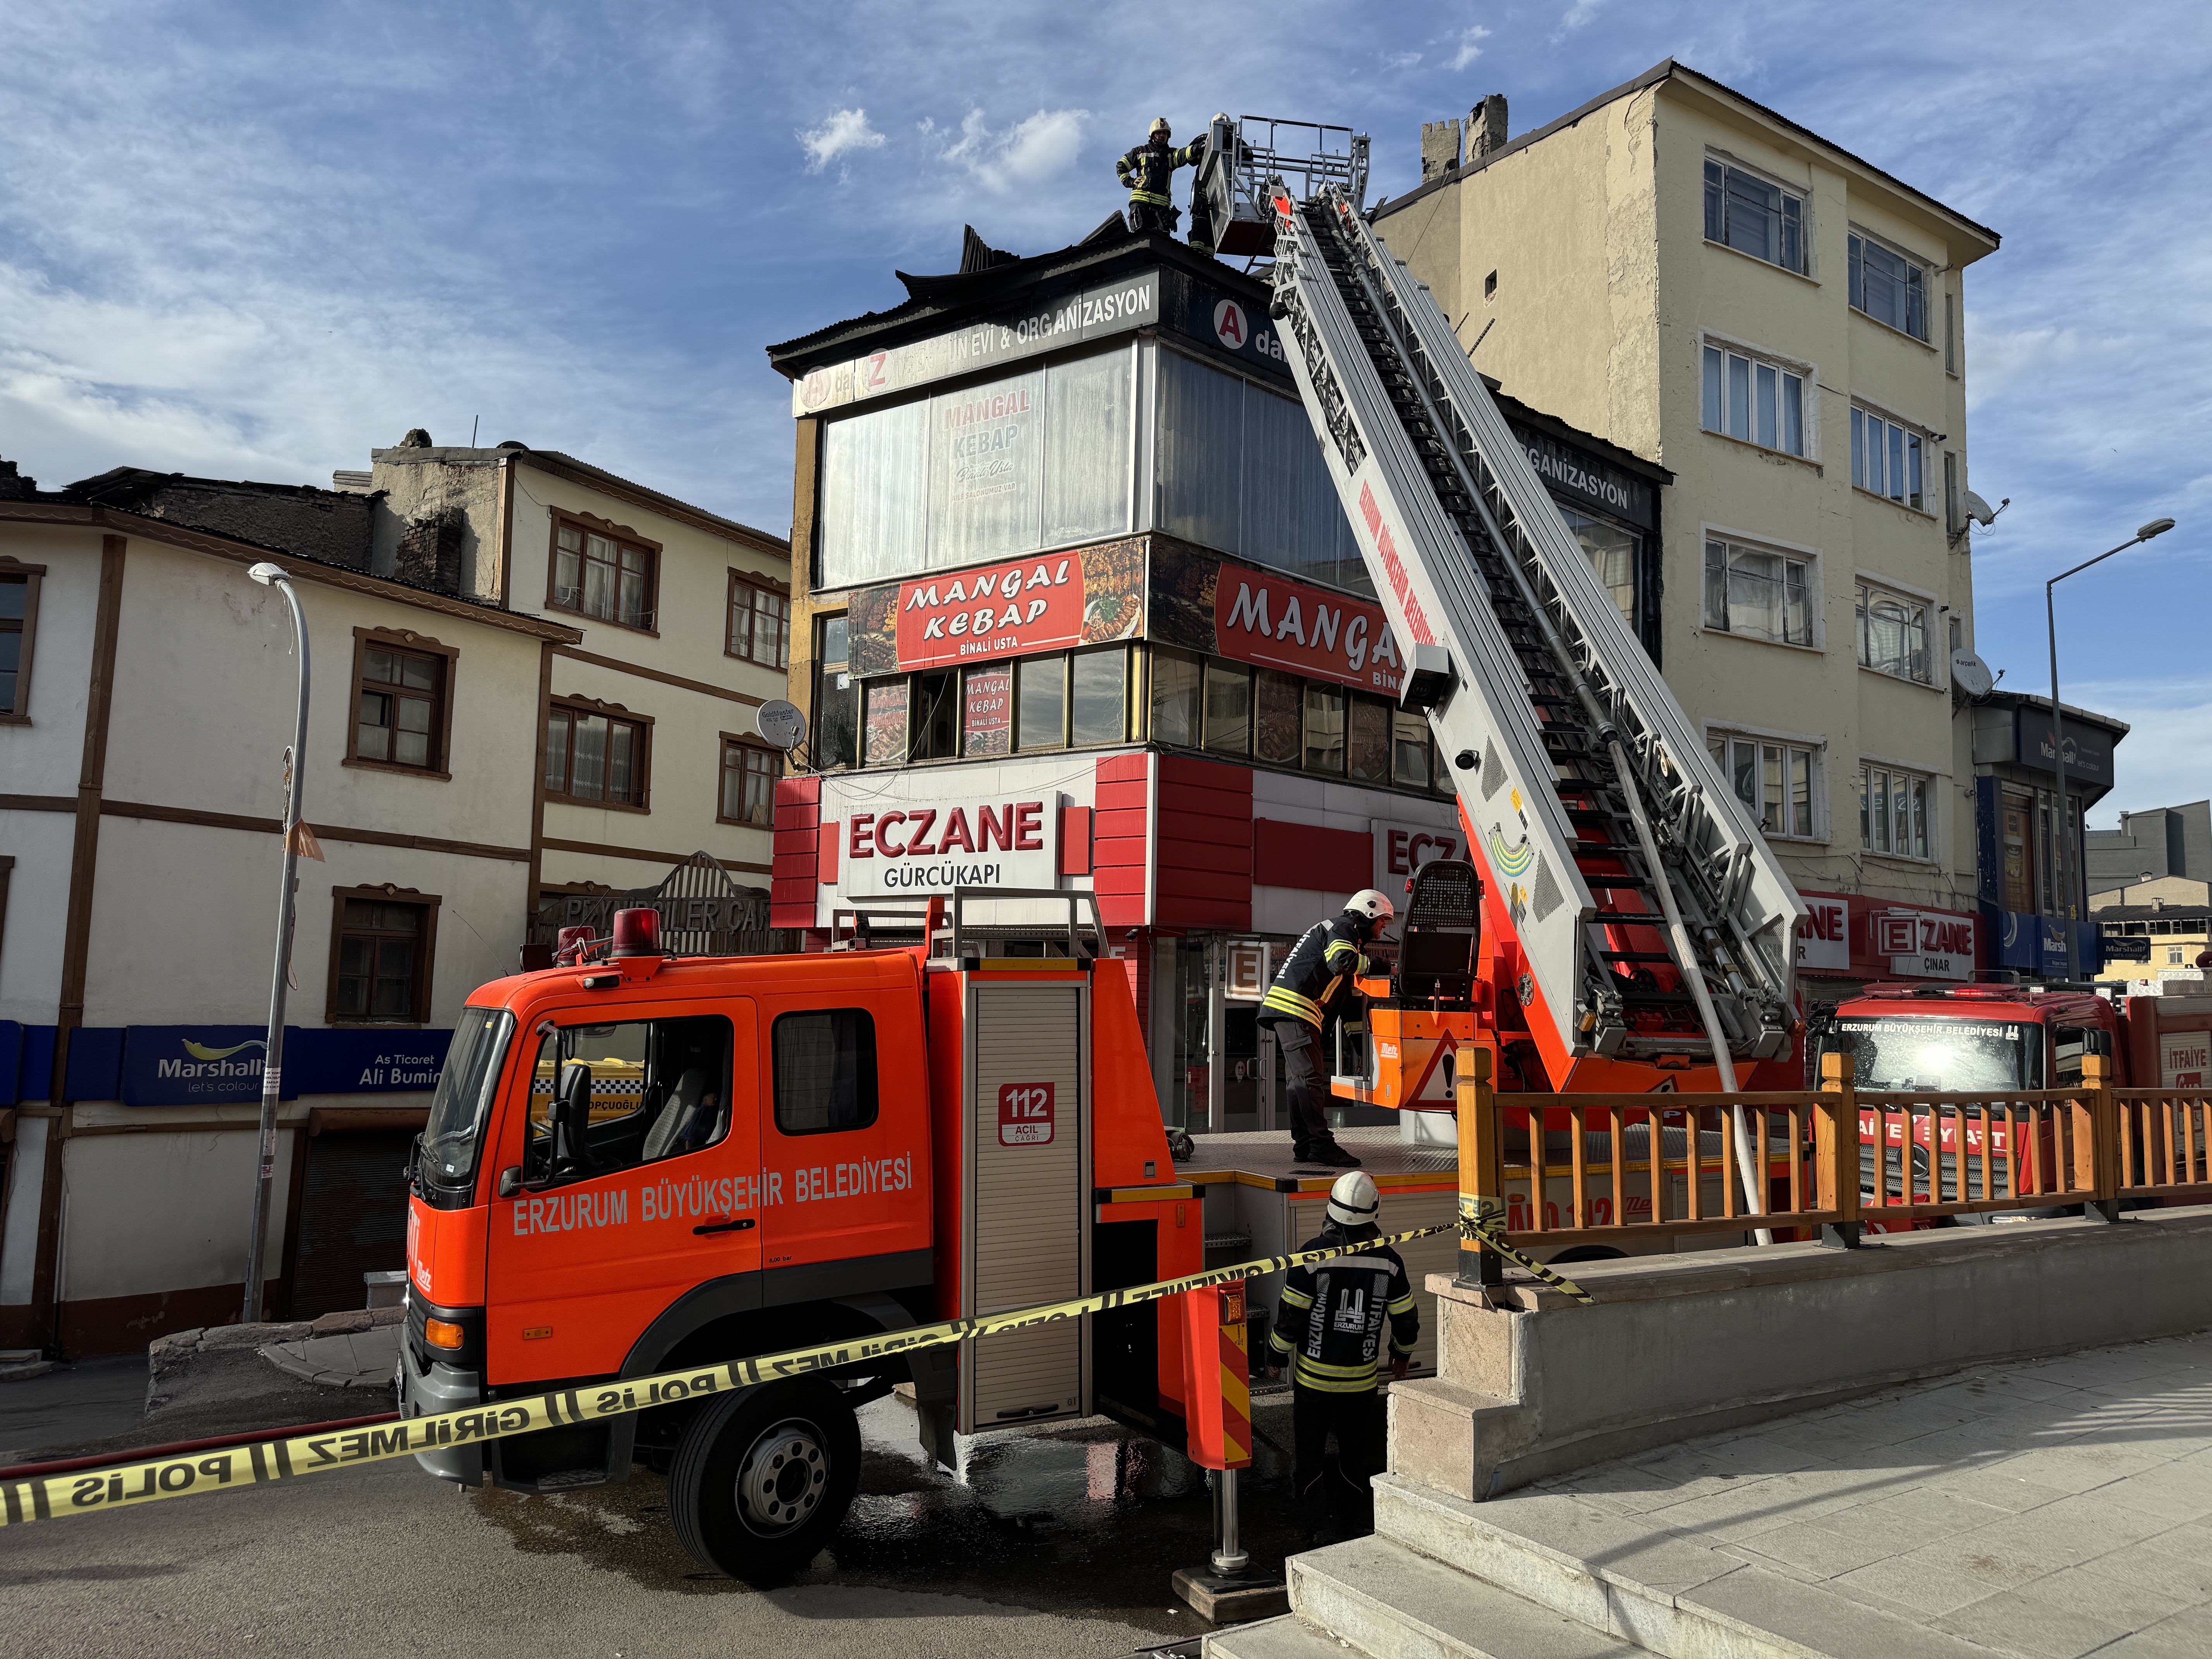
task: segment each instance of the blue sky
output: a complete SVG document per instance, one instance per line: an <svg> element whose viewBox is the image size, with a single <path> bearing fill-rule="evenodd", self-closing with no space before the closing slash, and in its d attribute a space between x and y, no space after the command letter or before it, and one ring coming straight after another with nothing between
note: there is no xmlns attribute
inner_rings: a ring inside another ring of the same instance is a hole
<svg viewBox="0 0 2212 1659"><path fill-rule="evenodd" d="M2010 686L2047 690L2040 584L2163 514L2181 528L2061 589L2064 695L2131 720L2118 788L2095 816L2212 793L2212 181L2202 133L2212 10L2201 5L1791 3L1235 4L1193 9L878 4L407 5L46 5L10 9L0 75L0 452L50 487L119 465L318 483L418 424L442 442L511 439L562 449L779 533L790 523L788 401L762 346L902 298L890 270L951 269L963 223L1020 252L1065 245L1117 208L1110 161L1160 112L1189 131L1216 107L1334 120L1375 135L1377 192L1416 182L1418 125L1504 91L1517 135L1670 54L1783 112L2004 234L2004 248L1969 274L1967 332L1974 484L2014 503L1976 549L1979 648Z"/></svg>

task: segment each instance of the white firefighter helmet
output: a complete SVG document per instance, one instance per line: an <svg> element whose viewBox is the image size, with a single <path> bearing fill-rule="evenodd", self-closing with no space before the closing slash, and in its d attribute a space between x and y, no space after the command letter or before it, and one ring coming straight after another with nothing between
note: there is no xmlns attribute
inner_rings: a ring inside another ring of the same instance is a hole
<svg viewBox="0 0 2212 1659"><path fill-rule="evenodd" d="M1328 1220L1344 1227L1357 1227L1376 1223L1379 1213L1379 1195L1372 1178L1363 1170L1352 1170L1339 1177L1329 1192L1326 1211Z"/></svg>
<svg viewBox="0 0 2212 1659"><path fill-rule="evenodd" d="M1388 896L1377 890L1367 889L1353 895L1344 907L1346 913L1364 918L1369 922L1371 933L1378 933L1387 927L1395 918L1395 907Z"/></svg>
<svg viewBox="0 0 2212 1659"><path fill-rule="evenodd" d="M1169 123L1164 116L1153 118L1149 130L1149 135L1164 138L1171 137L1171 130Z"/></svg>

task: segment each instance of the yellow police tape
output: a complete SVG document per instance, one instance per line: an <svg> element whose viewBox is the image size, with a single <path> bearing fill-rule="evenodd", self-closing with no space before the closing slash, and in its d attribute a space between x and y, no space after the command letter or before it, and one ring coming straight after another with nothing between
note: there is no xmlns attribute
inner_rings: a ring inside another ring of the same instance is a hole
<svg viewBox="0 0 2212 1659"><path fill-rule="evenodd" d="M237 1486L276 1482L307 1474L618 1416L671 1403L852 1365L884 1356L965 1340L1145 1302L1453 1230L1449 1223L1322 1249L1301 1251L1055 1304L874 1335L826 1347L798 1350L563 1390L330 1434L306 1435L0 1484L0 1524L11 1526ZM1471 1233L1463 1223L1458 1231L1587 1301L1581 1291L1486 1233Z"/></svg>
<svg viewBox="0 0 2212 1659"><path fill-rule="evenodd" d="M1595 1298L1570 1279L1504 1243L1504 1206L1500 1199L1462 1194L1460 1228L1462 1240L1479 1243L1528 1272L1540 1281L1585 1305L1594 1305Z"/></svg>

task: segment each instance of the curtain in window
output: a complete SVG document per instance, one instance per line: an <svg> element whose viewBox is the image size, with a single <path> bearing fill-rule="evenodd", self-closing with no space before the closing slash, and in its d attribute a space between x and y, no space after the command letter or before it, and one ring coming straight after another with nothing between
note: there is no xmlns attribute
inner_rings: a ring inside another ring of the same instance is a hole
<svg viewBox="0 0 2212 1659"><path fill-rule="evenodd" d="M920 568L924 544L924 462L928 409L927 402L878 410L829 422L825 434L820 509L823 586L834 589L893 577Z"/></svg>
<svg viewBox="0 0 2212 1659"><path fill-rule="evenodd" d="M1124 533L1129 526L1133 353L1125 349L1049 367L1045 373L1044 495L1041 545L1055 545Z"/></svg>
<svg viewBox="0 0 2212 1659"><path fill-rule="evenodd" d="M1207 547L1232 551L1240 550L1241 490L1244 461L1244 381L1170 351L1158 351L1158 416L1156 461L1159 504L1158 528Z"/></svg>

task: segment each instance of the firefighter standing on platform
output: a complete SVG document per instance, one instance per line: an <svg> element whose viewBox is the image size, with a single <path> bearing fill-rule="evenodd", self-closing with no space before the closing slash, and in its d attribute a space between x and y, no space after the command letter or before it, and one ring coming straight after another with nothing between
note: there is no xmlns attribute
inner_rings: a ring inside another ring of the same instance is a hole
<svg viewBox="0 0 2212 1659"><path fill-rule="evenodd" d="M1359 995L1352 981L1374 969L1363 947L1387 930L1395 913L1389 897L1371 888L1354 895L1338 915L1310 927L1292 948L1263 1000L1257 1018L1272 1028L1282 1054L1292 1125L1294 1158L1334 1167L1357 1167L1359 1160L1337 1145L1323 1112L1316 1044L1323 1044Z"/></svg>
<svg viewBox="0 0 2212 1659"><path fill-rule="evenodd" d="M1293 1367L1295 1486L1304 1528L1316 1547L1371 1530L1371 1479L1385 1467L1385 1416L1378 1386L1383 1324L1389 1324L1389 1366L1394 1379L1406 1376L1420 1324L1406 1267L1395 1249L1379 1244L1357 1254L1289 1269L1269 1338L1270 1376L1287 1359ZM1379 1196L1371 1177L1357 1170L1339 1177L1329 1194L1323 1231L1300 1249L1325 1249L1378 1238ZM1338 1443L1338 1466L1333 1479L1325 1464L1326 1443L1333 1432Z"/></svg>
<svg viewBox="0 0 2212 1659"><path fill-rule="evenodd" d="M1147 143L1127 151L1116 164L1117 177L1130 191L1127 220L1132 233L1158 232L1172 235L1179 216L1172 203L1171 188L1173 174L1180 167L1200 165L1206 154L1206 140L1203 136L1181 149L1172 147L1170 125L1164 117L1152 122Z"/></svg>

